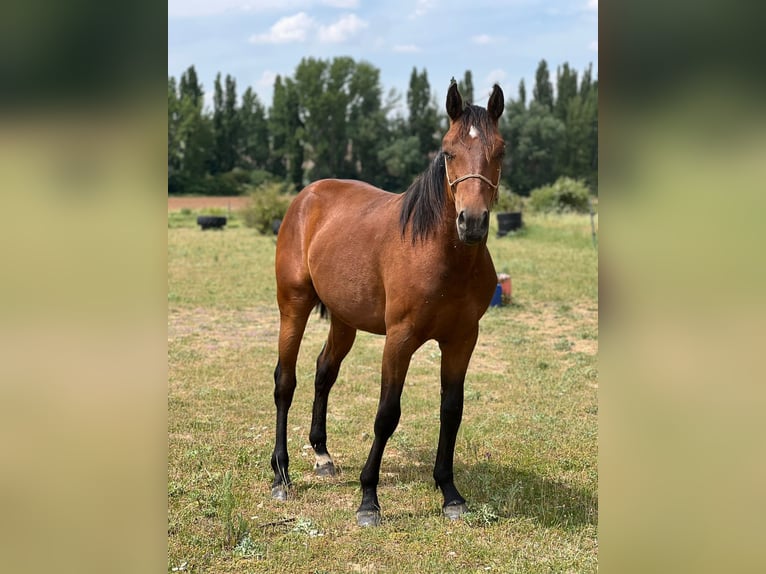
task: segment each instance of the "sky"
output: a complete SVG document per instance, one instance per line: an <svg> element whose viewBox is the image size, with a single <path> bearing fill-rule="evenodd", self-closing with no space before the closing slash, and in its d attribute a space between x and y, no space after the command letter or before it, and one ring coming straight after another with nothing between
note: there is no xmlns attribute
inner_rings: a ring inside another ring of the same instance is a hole
<svg viewBox="0 0 766 574"><path fill-rule="evenodd" d="M406 116L406 94L412 69L426 70L431 89L438 102L444 100L451 77L461 80L466 70L472 71L476 104L485 105L493 84L497 82L505 91L506 101L517 96L519 82L523 77L530 95L539 60L546 59L555 85L555 68L566 62L581 74L592 62L594 79L598 74L598 0L202 0L168 0L168 75L178 77L193 64L205 91L206 105L212 107L212 90L216 73L235 77L238 97L250 85L267 108L271 103L275 76L292 76L301 59L308 56L328 60L341 55L368 62L379 69L384 96L394 88L401 97L398 110Z"/></svg>

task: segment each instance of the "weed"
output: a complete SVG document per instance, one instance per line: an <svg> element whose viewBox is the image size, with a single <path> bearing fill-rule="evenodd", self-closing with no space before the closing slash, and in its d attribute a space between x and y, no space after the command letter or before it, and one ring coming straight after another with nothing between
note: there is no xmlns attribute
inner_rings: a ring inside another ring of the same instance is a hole
<svg viewBox="0 0 766 574"><path fill-rule="evenodd" d="M266 553L266 546L261 542L256 542L252 540L249 532L242 537L233 549L233 555L242 558L263 558Z"/></svg>
<svg viewBox="0 0 766 574"><path fill-rule="evenodd" d="M247 521L236 509L237 504L232 489L232 472L227 470L224 474L221 482L216 490L215 496L216 500L216 514L223 526L223 544L225 548L233 548L249 533L249 526Z"/></svg>
<svg viewBox="0 0 766 574"><path fill-rule="evenodd" d="M572 346L571 342L565 338L560 338L554 345L554 349L558 351L567 351L571 350Z"/></svg>
<svg viewBox="0 0 766 574"><path fill-rule="evenodd" d="M483 527L488 526L498 521L499 516L493 507L487 504L481 504L476 510L472 510L462 516L464 520L469 526L478 526Z"/></svg>
<svg viewBox="0 0 766 574"><path fill-rule="evenodd" d="M310 519L302 518L298 518L295 523L291 531L291 532L295 533L312 538L323 536L325 535L317 528L315 526Z"/></svg>

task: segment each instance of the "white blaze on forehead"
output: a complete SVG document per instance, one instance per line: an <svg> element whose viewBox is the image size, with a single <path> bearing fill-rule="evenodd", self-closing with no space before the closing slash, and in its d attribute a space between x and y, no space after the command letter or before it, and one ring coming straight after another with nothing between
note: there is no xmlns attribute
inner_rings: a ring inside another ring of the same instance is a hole
<svg viewBox="0 0 766 574"><path fill-rule="evenodd" d="M478 136L478 132L475 127L476 126L471 125L469 132L469 135L473 138L479 137Z"/></svg>

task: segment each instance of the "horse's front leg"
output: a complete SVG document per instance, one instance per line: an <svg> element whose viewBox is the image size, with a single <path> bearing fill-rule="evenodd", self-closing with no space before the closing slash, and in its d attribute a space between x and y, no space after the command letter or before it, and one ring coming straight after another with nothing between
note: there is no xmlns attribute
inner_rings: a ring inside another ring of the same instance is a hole
<svg viewBox="0 0 766 574"><path fill-rule="evenodd" d="M437 485L442 491L444 500L443 507L444 516L453 520L460 518L467 510L466 502L454 485L454 453L457 433L462 419L464 395L464 382L468 364L477 340L478 329L465 335L440 343L441 355L441 397L439 442L433 476Z"/></svg>
<svg viewBox="0 0 766 574"><path fill-rule="evenodd" d="M388 330L383 356L381 392L379 404L374 426L374 440L366 463L360 475L362 494L362 501L357 511L357 523L361 526L376 526L380 524L381 510L377 494L382 457L387 442L397 427L401 413L400 401L404 382L412 355L420 345L407 330Z"/></svg>

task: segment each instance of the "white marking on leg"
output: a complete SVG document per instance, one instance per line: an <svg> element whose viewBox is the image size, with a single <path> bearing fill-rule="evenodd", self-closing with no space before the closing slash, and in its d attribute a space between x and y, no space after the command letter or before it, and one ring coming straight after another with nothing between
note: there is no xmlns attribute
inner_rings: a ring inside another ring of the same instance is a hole
<svg viewBox="0 0 766 574"><path fill-rule="evenodd" d="M478 132L475 127L476 126L471 125L469 132L469 137L470 135L473 139L474 138L478 137Z"/></svg>

